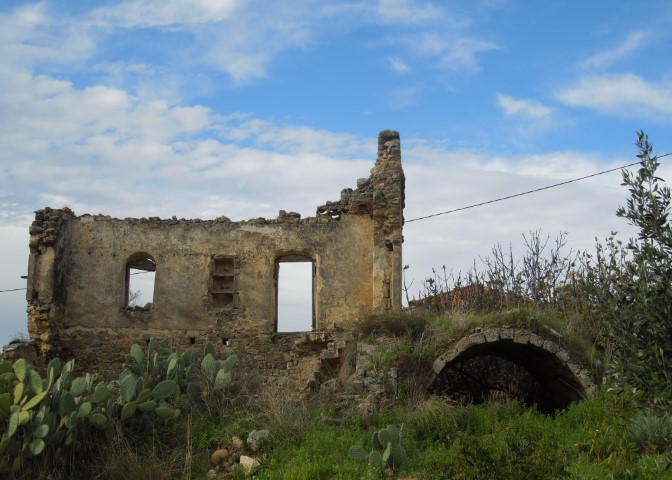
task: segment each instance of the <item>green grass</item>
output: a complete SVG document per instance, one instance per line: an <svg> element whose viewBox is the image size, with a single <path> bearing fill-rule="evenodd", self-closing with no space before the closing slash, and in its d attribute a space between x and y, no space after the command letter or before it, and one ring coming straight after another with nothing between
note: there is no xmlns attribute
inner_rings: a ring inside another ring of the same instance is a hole
<svg viewBox="0 0 672 480"><path fill-rule="evenodd" d="M292 480L342 479L347 480L366 476L367 464L350 459L347 454L349 448L356 443L366 443L369 439L369 433L355 426L346 428L340 427L326 426L321 428L317 427L306 433L301 442L274 455L268 465L256 476L260 480Z"/></svg>
<svg viewBox="0 0 672 480"><path fill-rule="evenodd" d="M350 412L333 412L326 397L317 402L281 401L283 395L268 396L261 391L249 408L234 399L220 410L193 412L174 424L158 423L140 431L121 431L111 440L100 438L85 448L86 456L73 454L66 464L41 461L20 471L16 478L84 478L173 479L204 478L210 468L209 459L214 449L227 446L234 435L244 439L252 429L269 429L272 438L257 452L244 452L260 459L263 465L256 477L261 480L367 479L380 478L366 463L348 458L348 448L357 444L368 450L372 433L390 424L405 425L407 432L404 444L408 459L396 473L398 478L437 479L659 479L672 478L672 439L661 433L660 421L635 422L651 413L638 410L635 395L603 391L593 398L572 405L568 410L549 417L513 401L476 405L457 405L437 397L417 398L412 406L398 401L372 417L362 417ZM342 419L340 426L325 420L325 415ZM244 478L239 470L227 478Z"/></svg>

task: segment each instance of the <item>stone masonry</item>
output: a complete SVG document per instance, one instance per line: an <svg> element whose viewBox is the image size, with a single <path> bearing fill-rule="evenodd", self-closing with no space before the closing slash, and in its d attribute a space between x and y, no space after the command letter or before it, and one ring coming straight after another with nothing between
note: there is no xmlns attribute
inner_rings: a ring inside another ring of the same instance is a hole
<svg viewBox="0 0 672 480"><path fill-rule="evenodd" d="M401 310L404 183L398 132L385 130L378 137L378 156L369 178L357 180L357 189L343 189L340 199L317 207L316 217L302 218L298 214L281 210L277 218L234 222L223 216L214 220L142 218L115 219L105 215L77 215L68 208L38 210L30 230L30 253L28 271L28 330L42 357L76 358L78 367L92 371L117 372L132 343L146 344L150 337L171 338L178 349L213 341L220 355L237 354L240 368L262 370L265 374L289 376L303 386L321 382L336 369L342 353L353 340L352 327L358 319L376 313ZM277 294L278 264L287 261L307 261L313 264L313 328L308 332L278 333L277 329ZM130 269L155 272L153 303L140 308L129 306Z"/></svg>

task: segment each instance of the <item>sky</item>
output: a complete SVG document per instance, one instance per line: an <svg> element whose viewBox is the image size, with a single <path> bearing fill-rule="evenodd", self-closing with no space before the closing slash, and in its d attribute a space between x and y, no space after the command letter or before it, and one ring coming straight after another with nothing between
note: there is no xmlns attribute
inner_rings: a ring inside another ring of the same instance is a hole
<svg viewBox="0 0 672 480"><path fill-rule="evenodd" d="M313 216L317 207L368 175L376 156L377 134L386 128L399 131L407 184L405 216L407 220L541 187L635 162L635 132L645 130L659 154L672 152L672 3L667 0L557 1L476 0L472 1L370 0L55 0L42 2L2 0L0 10L0 290L24 289L28 252L28 230L37 208L69 206L77 215L101 213L117 217L215 218L224 214L234 220L277 216L280 209ZM553 237L567 231L569 249L590 249L613 230L626 240L633 232L614 212L628 197L618 171L554 189L448 215L405 224L404 261L411 297L433 268L464 271L497 243L520 251L523 233L538 229ZM0 292L0 345L26 332L25 291ZM658 172L664 178L672 178L669 158Z"/></svg>

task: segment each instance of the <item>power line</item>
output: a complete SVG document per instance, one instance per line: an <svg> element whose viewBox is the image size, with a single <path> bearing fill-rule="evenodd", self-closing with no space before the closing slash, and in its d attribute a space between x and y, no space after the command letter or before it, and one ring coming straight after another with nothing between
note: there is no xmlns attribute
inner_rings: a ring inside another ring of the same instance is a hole
<svg viewBox="0 0 672 480"><path fill-rule="evenodd" d="M408 223L465 210L482 206L534 193L572 183L582 180L601 175L633 166L642 163L640 162L635 162L627 165L603 171L589 175L543 187L515 194L475 204L446 211L406 220L405 223ZM656 158L660 158L672 155L672 153L667 153L667 154L656 156Z"/></svg>
<svg viewBox="0 0 672 480"><path fill-rule="evenodd" d="M27 286L22 288L8 289L4 290L0 290L0 293L5 293L12 292L16 291L27 290ZM152 271L140 271L142 272L132 273L131 274L131 275L135 275L149 273L155 273Z"/></svg>

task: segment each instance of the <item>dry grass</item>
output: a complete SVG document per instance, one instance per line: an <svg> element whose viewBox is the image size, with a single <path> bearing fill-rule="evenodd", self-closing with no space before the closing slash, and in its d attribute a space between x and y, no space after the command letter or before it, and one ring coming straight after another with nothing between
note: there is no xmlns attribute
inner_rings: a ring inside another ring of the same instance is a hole
<svg viewBox="0 0 672 480"><path fill-rule="evenodd" d="M160 434L152 430L150 437L133 435L126 431L119 428L107 445L100 446L103 453L99 458L100 463L89 466L91 471L87 478L106 480L126 479L131 480L150 480L187 479L191 478L191 458L190 441L191 431L182 432L182 441L176 435L167 435L162 430ZM167 439L171 445L164 443Z"/></svg>

